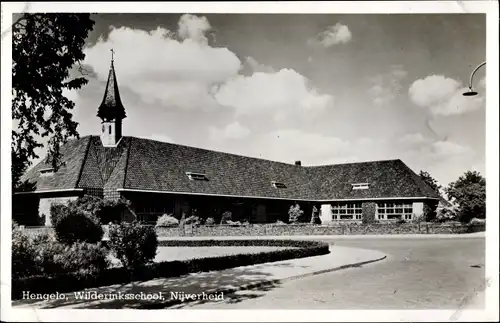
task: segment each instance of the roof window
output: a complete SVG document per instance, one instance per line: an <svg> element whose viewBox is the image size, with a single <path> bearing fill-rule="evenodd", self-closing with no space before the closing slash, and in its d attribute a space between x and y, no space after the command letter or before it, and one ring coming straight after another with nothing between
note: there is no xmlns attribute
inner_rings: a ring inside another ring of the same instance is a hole
<svg viewBox="0 0 500 323"><path fill-rule="evenodd" d="M283 183L278 182L274 181L272 181L272 183L273 187L278 188L286 188L286 185Z"/></svg>
<svg viewBox="0 0 500 323"><path fill-rule="evenodd" d="M367 189L369 188L369 183L353 183L355 184L350 184L352 185L352 189L354 190Z"/></svg>
<svg viewBox="0 0 500 323"><path fill-rule="evenodd" d="M202 173L186 172L186 174L190 180L208 180L206 176L207 175Z"/></svg>

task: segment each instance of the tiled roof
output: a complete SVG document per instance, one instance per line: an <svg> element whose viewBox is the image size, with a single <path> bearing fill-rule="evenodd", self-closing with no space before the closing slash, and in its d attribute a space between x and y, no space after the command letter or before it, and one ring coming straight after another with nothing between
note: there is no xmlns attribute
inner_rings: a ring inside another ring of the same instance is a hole
<svg viewBox="0 0 500 323"><path fill-rule="evenodd" d="M99 136L89 136L68 143L65 148L68 154L65 158L69 166L61 169L49 180L37 177L41 166L37 165L26 174L26 178L42 180L43 185L46 189L75 188L89 188L124 189L215 195L225 195L247 197L262 197L304 200L315 200L402 197L421 197L440 198L437 194L400 160L392 160L308 167L265 160L174 144L133 137L123 137L117 148L103 148ZM190 180L185 172L201 173L206 175L206 180ZM352 190L352 183L369 183L369 188L365 190ZM285 184L287 188L275 188L272 184L273 180Z"/></svg>

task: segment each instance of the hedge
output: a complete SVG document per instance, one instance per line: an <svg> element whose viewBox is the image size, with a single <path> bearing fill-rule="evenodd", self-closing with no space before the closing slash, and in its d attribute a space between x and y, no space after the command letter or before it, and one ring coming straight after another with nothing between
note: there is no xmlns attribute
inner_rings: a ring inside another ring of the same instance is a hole
<svg viewBox="0 0 500 323"><path fill-rule="evenodd" d="M110 268L95 276L79 276L72 272L50 277L46 276L35 276L16 279L12 279L12 299L21 299L23 290L33 293L53 293L58 292L62 293L109 285L129 283L133 281L144 281L159 278L165 278L176 277L196 272L202 272L227 269L242 266L253 265L268 262L273 262L291 259L308 257L329 254L329 248L327 243L315 241L283 240L249 240L193 240L171 241L160 241L159 246L262 246L291 247L291 249L274 250L255 254L242 254L205 258L193 259L181 261L167 261L150 264L133 273L122 267L118 268Z"/></svg>

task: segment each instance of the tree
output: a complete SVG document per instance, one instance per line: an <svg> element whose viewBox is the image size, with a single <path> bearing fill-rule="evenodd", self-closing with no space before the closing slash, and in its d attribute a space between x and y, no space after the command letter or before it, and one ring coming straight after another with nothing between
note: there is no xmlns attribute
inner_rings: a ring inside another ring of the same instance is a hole
<svg viewBox="0 0 500 323"><path fill-rule="evenodd" d="M293 224L299 222L304 212L305 211L301 210L299 204L295 204L295 205L290 206L289 213L288 211L289 217L289 222Z"/></svg>
<svg viewBox="0 0 500 323"><path fill-rule="evenodd" d="M461 222L468 223L471 219L476 218L484 219L486 215L486 180L479 172L473 171L468 171L458 178L458 180L449 184L445 191L449 198L453 200L458 206L458 217Z"/></svg>
<svg viewBox="0 0 500 323"><path fill-rule="evenodd" d="M442 187L428 172L424 171L421 170L419 174L420 178L426 183L436 192L439 194L440 194L440 190Z"/></svg>
<svg viewBox="0 0 500 323"><path fill-rule="evenodd" d="M37 137L49 137L47 150L47 158L56 172L60 164L61 153L60 148L72 137L78 137L77 127L78 123L72 120L72 115L70 111L74 108L74 103L63 95L63 90L72 90L79 89L89 81L85 77L69 78L70 70L75 64L79 64L85 57L83 49L88 33L93 29L94 21L90 19L90 14L84 14L52 13L48 14L38 13L24 13L15 22L12 27L12 55L13 59L12 74L12 117L17 126L13 128L11 150L12 164L11 168L13 188L17 188L22 175L31 164L33 159L38 158L35 149L44 146L37 141ZM80 65L80 72L84 74Z"/></svg>
<svg viewBox="0 0 500 323"><path fill-rule="evenodd" d="M321 220L319 214L318 208L315 206L313 206L312 210L311 219L310 223L313 224L321 224Z"/></svg>

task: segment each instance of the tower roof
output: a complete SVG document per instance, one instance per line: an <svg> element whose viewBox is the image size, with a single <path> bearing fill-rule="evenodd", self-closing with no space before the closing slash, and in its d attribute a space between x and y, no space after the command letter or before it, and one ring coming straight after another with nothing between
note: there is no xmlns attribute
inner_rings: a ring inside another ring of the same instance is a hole
<svg viewBox="0 0 500 323"><path fill-rule="evenodd" d="M125 110L120 97L114 66L114 61L112 58L104 95L101 105L99 106L97 116L102 119L105 120L124 119L126 116Z"/></svg>

